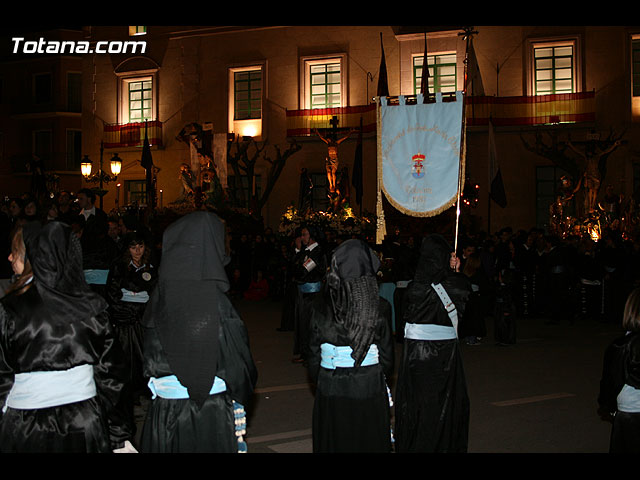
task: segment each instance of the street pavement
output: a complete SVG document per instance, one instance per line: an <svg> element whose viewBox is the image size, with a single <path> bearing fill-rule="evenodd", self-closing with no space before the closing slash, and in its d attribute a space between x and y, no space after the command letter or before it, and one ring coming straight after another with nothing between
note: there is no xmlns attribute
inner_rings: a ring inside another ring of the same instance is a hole
<svg viewBox="0 0 640 480"><path fill-rule="evenodd" d="M468 452L473 453L607 453L611 425L597 416L597 399L604 349L621 332L621 326L588 320L548 325L543 318L518 319L518 344L506 347L494 345L492 321L487 320L488 335L477 345L463 345L462 352L471 406ZM308 382L306 369L300 364L292 362L293 332L278 332L282 302L267 300L252 302L238 299L236 306L248 329L252 354L258 369L258 380L253 401L248 410L246 439L249 453L312 453L311 424L313 404L313 386ZM396 371L402 351L401 344L396 343ZM143 420L144 406L137 411L139 423ZM389 379L390 387L394 392L396 377Z"/></svg>

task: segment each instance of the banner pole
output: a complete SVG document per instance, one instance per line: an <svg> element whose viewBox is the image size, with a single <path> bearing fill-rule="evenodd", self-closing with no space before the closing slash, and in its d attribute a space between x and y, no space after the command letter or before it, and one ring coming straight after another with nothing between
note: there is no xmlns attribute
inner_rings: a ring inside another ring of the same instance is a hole
<svg viewBox="0 0 640 480"><path fill-rule="evenodd" d="M474 27L466 27L463 32L458 34L466 41L466 46L464 62L464 82L462 94L462 120L460 142L459 167L458 170L458 185L456 205L455 240L454 241L454 253L457 254L458 248L460 209L460 203L463 183L462 172L462 160L466 147L465 143L466 137L466 110L465 112L467 91L468 73L469 49L471 38L470 36L478 32L472 30Z"/></svg>

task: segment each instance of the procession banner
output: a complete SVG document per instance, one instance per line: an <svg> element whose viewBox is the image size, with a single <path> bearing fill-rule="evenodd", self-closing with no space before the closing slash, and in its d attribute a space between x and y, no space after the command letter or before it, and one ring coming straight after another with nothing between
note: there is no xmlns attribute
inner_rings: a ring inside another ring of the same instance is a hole
<svg viewBox="0 0 640 480"><path fill-rule="evenodd" d="M456 203L459 179L459 175L464 178L464 155L461 151L461 142L463 114L463 92L456 92L455 101L442 102L442 95L437 93L435 103L423 103L419 94L415 104L406 104L404 96L398 97L398 105L389 105L386 97L379 97L378 136L378 176L380 187L391 204L404 214L421 217L436 216Z"/></svg>

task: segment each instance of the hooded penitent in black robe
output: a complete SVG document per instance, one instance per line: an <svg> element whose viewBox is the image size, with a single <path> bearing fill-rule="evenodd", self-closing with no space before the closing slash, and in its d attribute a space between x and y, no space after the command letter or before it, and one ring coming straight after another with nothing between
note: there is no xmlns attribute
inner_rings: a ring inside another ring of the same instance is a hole
<svg viewBox="0 0 640 480"><path fill-rule="evenodd" d="M395 436L397 452L467 452L469 417L469 402L458 338L435 340L420 340L410 339L405 331L404 349L399 371L395 402ZM449 267L450 255L453 250L441 235L430 235L423 240L415 275L406 292L405 320L407 324L424 324L451 327L452 322L441 300L431 285L440 283L455 305L459 319L463 316L465 304L471 290L468 279L462 274L453 272Z"/></svg>
<svg viewBox="0 0 640 480"><path fill-rule="evenodd" d="M613 423L610 440L610 453L640 453L640 389L640 332L628 332L627 334L614 340L605 351L598 401L601 412L611 415ZM636 400L625 402L624 398Z"/></svg>
<svg viewBox="0 0 640 480"><path fill-rule="evenodd" d="M42 408L26 409L8 408L2 415L0 422L0 452L110 452L132 438L132 427L127 420L120 405L125 377L123 355L106 314L107 303L91 290L84 280L80 243L69 227L59 222L50 222L39 233L32 231L33 225L25 226L23 235L27 253L33 272L33 281L24 293L11 293L1 300L0 315L0 404L5 404L16 375L29 372L62 371L91 364L97 392L96 396L80 401Z"/></svg>
<svg viewBox="0 0 640 480"><path fill-rule="evenodd" d="M236 452L242 444L236 434L233 410L248 406L258 376L250 351L246 328L226 294L229 283L224 267L229 260L225 252L225 234L223 222L213 213L199 211L187 215L170 225L164 233L158 282L147 307L143 320L145 328L144 336L145 376L159 378L174 375L187 390L189 398L170 399L157 396L151 401L143 429L140 446L142 452L168 453L173 452ZM220 393L209 394L216 376L226 383L226 390Z"/></svg>
<svg viewBox="0 0 640 480"><path fill-rule="evenodd" d="M309 369L310 377L317 385L313 414L313 452L376 452L387 453L391 451L391 431L389 395L386 380L392 374L394 359L393 345L390 329L391 306L387 301L379 297L376 275L380 262L371 249L361 240L346 240L334 251L322 294L315 299L312 306ZM353 366L330 368L321 365L321 347L324 343L340 347L350 347ZM378 348L378 363L362 365L363 360L372 344Z"/></svg>

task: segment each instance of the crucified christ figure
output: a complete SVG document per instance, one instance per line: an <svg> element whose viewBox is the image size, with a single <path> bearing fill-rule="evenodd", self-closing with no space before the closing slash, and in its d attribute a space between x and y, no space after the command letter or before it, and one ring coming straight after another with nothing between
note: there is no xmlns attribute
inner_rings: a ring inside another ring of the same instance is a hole
<svg viewBox="0 0 640 480"><path fill-rule="evenodd" d="M585 163L584 171L581 180L585 190L584 209L584 214L587 214L595 210L597 195L599 191L601 182L601 174L599 168L599 163L601 158L615 150L622 143L619 139L605 149L601 150L597 148L595 142L590 142L585 145L584 151L581 151L575 147L569 138L567 145L577 154L582 157Z"/></svg>
<svg viewBox="0 0 640 480"><path fill-rule="evenodd" d="M336 139L335 133L329 136L328 138L323 136L316 128L315 132L323 142L328 145L328 152L325 161L327 176L329 184L329 193L335 193L336 189L336 175L339 163L338 160L338 146L352 134L356 129L351 129L345 136L339 139Z"/></svg>

